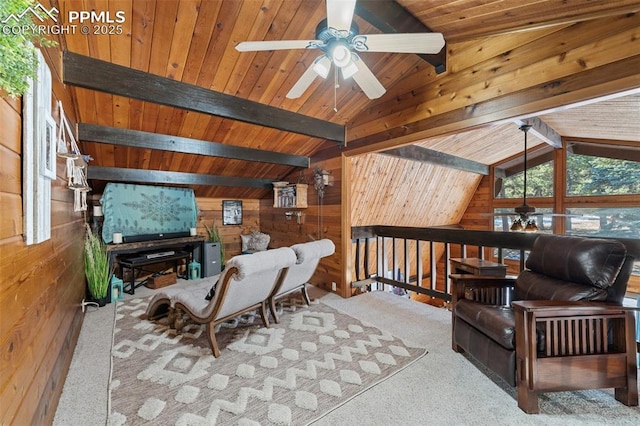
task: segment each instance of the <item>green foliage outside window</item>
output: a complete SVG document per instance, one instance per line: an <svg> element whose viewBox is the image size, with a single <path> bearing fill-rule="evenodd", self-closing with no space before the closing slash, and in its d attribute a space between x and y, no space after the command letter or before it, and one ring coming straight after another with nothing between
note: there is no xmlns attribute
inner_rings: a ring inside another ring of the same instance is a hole
<svg viewBox="0 0 640 426"><path fill-rule="evenodd" d="M527 169L527 197L553 197L553 162L547 162L531 168ZM522 172L508 177L504 178L502 182L502 189L497 198L523 198L524 177L524 173Z"/></svg>
<svg viewBox="0 0 640 426"><path fill-rule="evenodd" d="M608 195L640 194L640 162L573 154L569 153L567 157L567 196Z"/></svg>
<svg viewBox="0 0 640 426"><path fill-rule="evenodd" d="M29 84L28 79L35 77L38 65L35 45L48 47L57 44L41 35L23 31L16 34L11 31L0 31L0 89L12 97L20 96L28 90ZM19 17L20 13L37 3L33 0L0 0L0 21L13 14L19 18L18 23L12 19L10 24L2 24L17 27L33 25L32 14L26 13Z"/></svg>

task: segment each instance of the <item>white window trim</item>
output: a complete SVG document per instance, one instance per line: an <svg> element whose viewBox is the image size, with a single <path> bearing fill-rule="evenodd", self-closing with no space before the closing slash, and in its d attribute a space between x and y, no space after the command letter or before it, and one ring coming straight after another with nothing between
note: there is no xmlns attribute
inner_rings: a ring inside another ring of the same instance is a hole
<svg viewBox="0 0 640 426"><path fill-rule="evenodd" d="M55 147L55 140L46 141L47 131L47 125L51 125L51 94L52 86L51 73L41 52L37 51L39 65L36 80L31 80L28 92L23 95L23 150L22 154L23 166L23 236L27 245L40 243L51 238L51 179L55 179L56 168ZM45 155L49 155L49 164L54 167L47 170L46 165ZM49 147L53 147L53 160L51 156L51 148L45 153L47 142ZM55 135L55 121L54 128L50 130L49 136Z"/></svg>

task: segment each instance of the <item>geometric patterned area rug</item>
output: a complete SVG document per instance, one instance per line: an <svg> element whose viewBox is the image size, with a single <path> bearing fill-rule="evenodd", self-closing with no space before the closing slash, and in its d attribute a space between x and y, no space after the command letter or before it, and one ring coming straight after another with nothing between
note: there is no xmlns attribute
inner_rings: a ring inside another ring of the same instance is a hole
<svg viewBox="0 0 640 426"><path fill-rule="evenodd" d="M117 303L112 354L112 374L110 386L109 425L116 425L304 425L315 421L354 397L413 363L428 352L423 348L419 348L317 301L308 307L292 298L279 305L280 324L273 323L266 329L258 313L250 313L218 326L216 334L221 352L220 358L213 358L203 326L189 324L179 335L162 321L152 322L142 318L150 298L136 298Z"/></svg>

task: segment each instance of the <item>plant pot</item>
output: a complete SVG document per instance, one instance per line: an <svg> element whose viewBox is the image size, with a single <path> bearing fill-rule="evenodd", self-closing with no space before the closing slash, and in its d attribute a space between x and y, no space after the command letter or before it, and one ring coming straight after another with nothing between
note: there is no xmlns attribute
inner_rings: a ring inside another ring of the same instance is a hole
<svg viewBox="0 0 640 426"><path fill-rule="evenodd" d="M88 290L88 301L94 302L98 304L99 307L103 307L107 304L111 303L111 286L109 286L107 290L107 293L105 297L101 298L95 298Z"/></svg>

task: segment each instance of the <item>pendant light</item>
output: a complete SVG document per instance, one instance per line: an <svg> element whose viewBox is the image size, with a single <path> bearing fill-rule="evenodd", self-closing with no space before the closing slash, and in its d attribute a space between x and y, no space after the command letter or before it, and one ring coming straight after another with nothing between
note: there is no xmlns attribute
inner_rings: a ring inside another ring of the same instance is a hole
<svg viewBox="0 0 640 426"><path fill-rule="evenodd" d="M515 208L515 212L520 216L515 219L510 229L512 231L536 232L538 229L535 219L529 217L528 215L535 212L535 208L526 204L527 191L527 133L532 126L528 124L523 124L520 129L524 134L523 174L524 172L523 187L523 204Z"/></svg>

